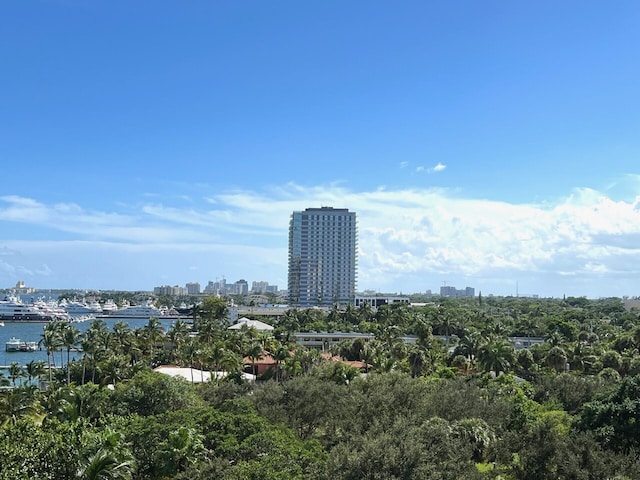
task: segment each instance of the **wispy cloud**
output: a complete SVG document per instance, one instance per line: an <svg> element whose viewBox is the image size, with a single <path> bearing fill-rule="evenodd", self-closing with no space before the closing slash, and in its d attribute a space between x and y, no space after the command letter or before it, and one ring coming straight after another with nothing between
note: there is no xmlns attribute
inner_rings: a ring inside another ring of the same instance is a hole
<svg viewBox="0 0 640 480"><path fill-rule="evenodd" d="M139 276L143 258L150 275L171 265L193 275L192 265L202 265L198 272L269 280L268 275L286 281L287 228L291 211L322 205L348 208L357 213L359 225L359 287L411 291L437 287L443 277L453 281L498 285L506 279L527 279L540 290L571 276L576 288L591 289L583 294L625 283L640 274L640 195L629 201L614 200L599 191L578 188L554 204L517 204L464 197L446 190L414 189L354 191L338 184L306 187L292 183L258 191L231 191L212 194L183 208L185 204L167 205L155 201L118 212L87 211L78 205L43 204L34 199L12 196L0 198L0 252L20 252L15 255L4 255L0 270L0 281L15 283L17 270L54 279L65 269L108 270L118 265L124 276ZM30 237L17 237L10 226L19 223L29 224ZM58 241L49 239L55 230L67 234ZM80 255L88 265L73 261ZM64 257L65 262L50 260ZM179 259L183 267L174 266ZM587 278L594 284L583 284Z"/></svg>
<svg viewBox="0 0 640 480"><path fill-rule="evenodd" d="M443 164L439 162L433 167L428 170L429 173L435 173L443 171L447 168L446 165Z"/></svg>

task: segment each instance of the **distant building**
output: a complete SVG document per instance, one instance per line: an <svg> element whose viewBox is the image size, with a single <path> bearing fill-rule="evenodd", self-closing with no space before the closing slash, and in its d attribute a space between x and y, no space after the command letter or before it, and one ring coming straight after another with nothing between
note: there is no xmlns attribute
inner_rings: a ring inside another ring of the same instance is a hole
<svg viewBox="0 0 640 480"><path fill-rule="evenodd" d="M344 305L352 303L355 296L357 265L356 255L357 239L356 213L345 209L337 209L330 207L322 207L293 212L290 219L289 234L288 283L289 300L292 305L302 307Z"/></svg>
<svg viewBox="0 0 640 480"><path fill-rule="evenodd" d="M445 297L461 298L462 297L475 297L475 289L471 287L467 287L464 289L457 289L453 286L441 286L440 289L440 296Z"/></svg>
<svg viewBox="0 0 640 480"><path fill-rule="evenodd" d="M274 327L258 320L254 320L244 317L239 319L232 325L227 328L230 330L240 330L244 327L257 329L256 330L261 333L268 333L273 331Z"/></svg>
<svg viewBox="0 0 640 480"><path fill-rule="evenodd" d="M248 283L245 279L241 279L236 282L230 286L227 293L229 293L235 295L247 295L248 293Z"/></svg>
<svg viewBox="0 0 640 480"><path fill-rule="evenodd" d="M365 343L374 339L376 335L369 333L347 332L295 332L293 336L297 345L312 349L323 351L329 351L332 346L336 345L345 340L353 341L360 340ZM413 335L407 335L400 337L404 344L409 345L413 344L417 341L417 337Z"/></svg>
<svg viewBox="0 0 640 480"><path fill-rule="evenodd" d="M187 289L183 287L177 285L173 286L165 285L166 286L154 287L153 293L156 295L179 296L183 296L187 294Z"/></svg>
<svg viewBox="0 0 640 480"><path fill-rule="evenodd" d="M204 290L204 293L209 294L218 295L222 295L227 293L226 279L223 278L222 280L210 281L208 283Z"/></svg>
<svg viewBox="0 0 640 480"><path fill-rule="evenodd" d="M14 290L16 294L29 294L33 293L37 290L36 289L31 287L27 287L24 281L21 280L16 283Z"/></svg>
<svg viewBox="0 0 640 480"><path fill-rule="evenodd" d="M365 295L363 296L356 296L354 302L355 307L359 307L364 304L369 304L372 308L377 308L383 305L401 303L410 304L410 297L390 296L375 296Z"/></svg>
<svg viewBox="0 0 640 480"><path fill-rule="evenodd" d="M277 293L278 289L277 285L271 285L265 281L253 281L252 284L251 292L256 294L273 293Z"/></svg>
<svg viewBox="0 0 640 480"><path fill-rule="evenodd" d="M201 288L200 284L197 282L190 282L185 285L188 294L191 295L196 295L200 294Z"/></svg>
<svg viewBox="0 0 640 480"><path fill-rule="evenodd" d="M353 341L358 339L365 343L374 339L375 335L370 333L348 332L295 332L293 336L297 345L312 349L323 351L330 351L332 346L338 345L345 340ZM508 339L512 344L516 350L527 349L537 345L543 345L546 341L541 337L509 337ZM416 343L418 337L414 335L406 335L399 337L405 345L411 345ZM451 337L440 335L433 335L434 338L446 344L450 341Z"/></svg>

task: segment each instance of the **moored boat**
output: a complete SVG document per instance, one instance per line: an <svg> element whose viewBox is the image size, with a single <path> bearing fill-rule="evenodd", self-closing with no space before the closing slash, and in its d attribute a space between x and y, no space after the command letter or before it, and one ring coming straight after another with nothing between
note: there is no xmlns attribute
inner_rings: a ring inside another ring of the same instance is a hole
<svg viewBox="0 0 640 480"><path fill-rule="evenodd" d="M23 341L15 337L11 337L5 344L5 352L33 352L38 350L39 348L38 342L32 341Z"/></svg>
<svg viewBox="0 0 640 480"><path fill-rule="evenodd" d="M112 299L108 299L102 306L101 304L101 310L103 314L108 315L118 310L118 306L117 305Z"/></svg>
<svg viewBox="0 0 640 480"><path fill-rule="evenodd" d="M33 352L38 350L38 343L34 341L29 341L25 342L20 342L19 350L22 352Z"/></svg>
<svg viewBox="0 0 640 480"><path fill-rule="evenodd" d="M103 308L103 315L98 315L97 318L109 318L132 319L148 319L152 318L165 319L169 318L174 319L187 317L182 316L174 309L169 309L166 307L157 308L150 300L147 303L138 305L128 305L108 313Z"/></svg>
<svg viewBox="0 0 640 480"><path fill-rule="evenodd" d="M43 308L33 305L27 305L23 303L18 299L14 297L7 297L3 300L0 300L0 322L48 322L58 320L64 320L63 316L56 311Z"/></svg>
<svg viewBox="0 0 640 480"><path fill-rule="evenodd" d="M20 351L20 348L21 340L15 337L10 338L5 344L5 351L8 352L15 352Z"/></svg>

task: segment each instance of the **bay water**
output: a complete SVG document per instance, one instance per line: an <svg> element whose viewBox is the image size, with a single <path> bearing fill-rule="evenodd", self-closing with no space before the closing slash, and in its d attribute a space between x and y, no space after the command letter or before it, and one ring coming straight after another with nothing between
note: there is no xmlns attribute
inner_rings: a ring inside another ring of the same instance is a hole
<svg viewBox="0 0 640 480"><path fill-rule="evenodd" d="M24 352L20 351L16 352L6 352L6 343L13 338L16 338L23 342L40 342L45 327L48 323L38 322L5 322L4 326L0 326L0 371L7 375L6 367L16 362L23 367L32 360L43 360L46 364L47 358L46 350L44 348L34 351ZM133 330L144 327L148 323L148 319L142 318L102 318L108 330L113 331L113 325L119 321L126 323ZM81 322L74 322L73 324L82 334L90 327L93 320L89 319ZM170 329L174 319L159 319L166 332ZM71 360L79 360L82 356L82 352L71 352ZM60 367L60 353L57 352L54 358L54 364ZM63 355L64 361L66 364L66 349Z"/></svg>

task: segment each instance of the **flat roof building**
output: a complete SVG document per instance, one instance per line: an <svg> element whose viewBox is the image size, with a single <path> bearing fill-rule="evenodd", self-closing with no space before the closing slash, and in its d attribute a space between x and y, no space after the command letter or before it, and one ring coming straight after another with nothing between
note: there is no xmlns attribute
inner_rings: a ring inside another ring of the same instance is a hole
<svg viewBox="0 0 640 480"><path fill-rule="evenodd" d="M343 305L352 303L355 296L357 268L357 235L356 214L348 210L329 207L308 208L303 211L293 212L290 219L289 236L288 281L289 304L301 307Z"/></svg>

